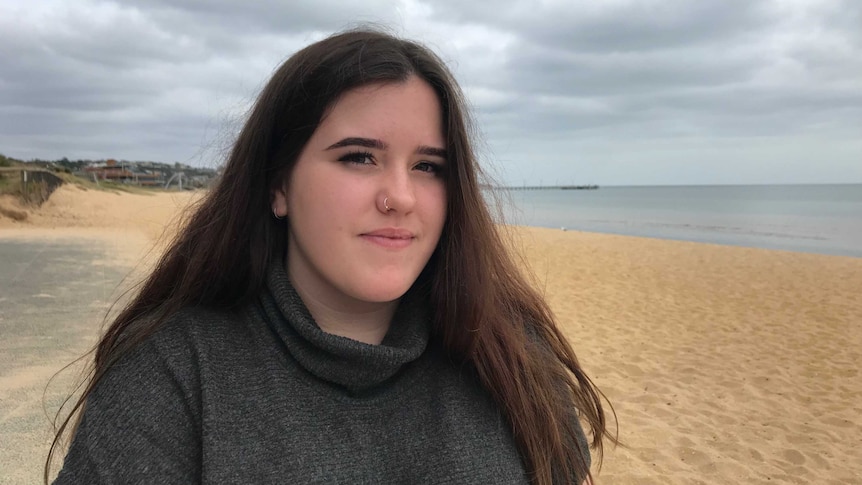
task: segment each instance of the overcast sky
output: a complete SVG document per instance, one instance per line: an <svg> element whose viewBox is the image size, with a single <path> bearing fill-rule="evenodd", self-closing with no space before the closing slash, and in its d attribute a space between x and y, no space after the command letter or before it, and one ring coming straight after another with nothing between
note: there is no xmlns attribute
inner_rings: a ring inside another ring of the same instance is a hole
<svg viewBox="0 0 862 485"><path fill-rule="evenodd" d="M703 0L467 1L457 0L252 1L236 0L70 1L0 0L0 153L20 159L107 158L177 162L214 167L220 163L255 96L276 67L299 47L360 22L377 22L431 47L449 63L469 98L481 134L480 155L498 181L511 185L590 183L613 185L862 182L862 2L855 0Z"/></svg>

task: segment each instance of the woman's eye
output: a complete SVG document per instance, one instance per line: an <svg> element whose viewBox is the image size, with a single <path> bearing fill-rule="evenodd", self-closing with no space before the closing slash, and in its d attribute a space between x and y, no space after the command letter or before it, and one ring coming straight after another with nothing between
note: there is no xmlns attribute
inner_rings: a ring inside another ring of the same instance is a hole
<svg viewBox="0 0 862 485"><path fill-rule="evenodd" d="M354 152L345 155L340 158L339 157L339 161L352 163L359 164L369 164L373 163L373 158L371 153L365 152Z"/></svg>
<svg viewBox="0 0 862 485"><path fill-rule="evenodd" d="M421 162L416 165L416 169L423 172L434 174L439 174L442 172L443 168L441 164L430 162Z"/></svg>

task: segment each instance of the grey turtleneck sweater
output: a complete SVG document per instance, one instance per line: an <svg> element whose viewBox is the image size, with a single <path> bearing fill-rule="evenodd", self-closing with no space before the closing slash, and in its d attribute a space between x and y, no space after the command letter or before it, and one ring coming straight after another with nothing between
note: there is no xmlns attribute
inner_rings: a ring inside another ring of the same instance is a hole
<svg viewBox="0 0 862 485"><path fill-rule="evenodd" d="M280 266L272 267L261 299L236 315L193 308L177 314L135 350L120 360L103 378L88 399L83 417L56 483L333 483L356 484L407 483L521 484L528 482L507 422L470 371L451 363L429 341L429 314L424 304L403 300L382 345L370 345L326 333L316 325Z"/></svg>

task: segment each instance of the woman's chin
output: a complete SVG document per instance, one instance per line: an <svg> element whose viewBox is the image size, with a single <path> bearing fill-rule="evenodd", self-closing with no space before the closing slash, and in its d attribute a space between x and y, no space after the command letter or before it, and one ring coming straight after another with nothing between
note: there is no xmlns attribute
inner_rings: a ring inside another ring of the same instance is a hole
<svg viewBox="0 0 862 485"><path fill-rule="evenodd" d="M407 292L407 288L402 289L391 289L382 290L378 289L374 291L367 292L360 297L361 300L371 303L386 303L398 300Z"/></svg>
<svg viewBox="0 0 862 485"><path fill-rule="evenodd" d="M377 282L366 286L355 294L356 299L370 303L385 303L399 300L409 289L413 282L398 282L390 281L384 284Z"/></svg>

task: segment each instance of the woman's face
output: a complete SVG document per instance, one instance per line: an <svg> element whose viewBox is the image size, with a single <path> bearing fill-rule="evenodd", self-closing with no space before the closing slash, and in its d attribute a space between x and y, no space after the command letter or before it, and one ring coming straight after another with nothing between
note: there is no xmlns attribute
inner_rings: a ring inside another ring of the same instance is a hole
<svg viewBox="0 0 862 485"><path fill-rule="evenodd" d="M285 186L274 193L274 209L279 216L287 215L289 227L288 246L288 274L300 292L334 308L357 308L357 304L392 302L400 298L415 281L437 246L446 216L445 142L440 104L435 92L424 80L412 77L402 83L370 85L346 92L330 110L303 149Z"/></svg>

